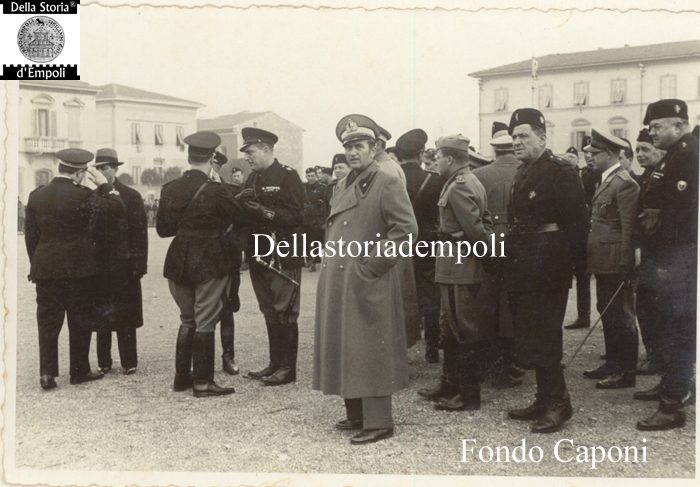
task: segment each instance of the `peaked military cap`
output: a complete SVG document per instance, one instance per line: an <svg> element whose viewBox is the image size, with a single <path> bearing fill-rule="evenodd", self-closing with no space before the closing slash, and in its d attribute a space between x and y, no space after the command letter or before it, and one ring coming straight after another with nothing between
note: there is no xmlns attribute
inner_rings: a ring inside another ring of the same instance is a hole
<svg viewBox="0 0 700 487"><path fill-rule="evenodd" d="M444 148L448 148L456 150L469 154L470 148L470 140L466 137L460 134L453 134L448 136L440 137L436 142L436 147L438 150Z"/></svg>
<svg viewBox="0 0 700 487"><path fill-rule="evenodd" d="M621 139L611 134L607 134L599 132L593 128L590 144L584 147L583 150L589 152L596 152L608 150L612 150L613 151L627 148L627 144Z"/></svg>
<svg viewBox="0 0 700 487"><path fill-rule="evenodd" d="M509 133L508 127L505 123L496 121L492 125L492 138L489 143L497 149L512 149L512 138Z"/></svg>
<svg viewBox="0 0 700 487"><path fill-rule="evenodd" d="M202 162L208 160L213 155L215 150L221 143L221 139L216 133L208 131L199 131L184 138L184 142L188 145L188 153L189 157L196 161Z"/></svg>
<svg viewBox="0 0 700 487"><path fill-rule="evenodd" d="M645 142L651 144L653 144L653 140L650 134L648 129L645 127L640 130L640 131L637 138L637 142Z"/></svg>
<svg viewBox="0 0 700 487"><path fill-rule="evenodd" d="M259 143L265 143L274 146L278 141L278 136L271 132L255 127L244 127L241 132L243 139L243 146L239 149L243 153L249 145Z"/></svg>
<svg viewBox="0 0 700 487"><path fill-rule="evenodd" d="M342 144L358 140L376 140L379 129L376 123L370 118L366 116L358 114L351 114L341 118L336 127L336 135Z"/></svg>
<svg viewBox="0 0 700 487"><path fill-rule="evenodd" d="M69 149L64 149L56 153L56 156L61 162L65 166L77 169L87 169L87 163L93 159L94 155L92 152L83 149L75 148L71 148Z"/></svg>
<svg viewBox="0 0 700 487"><path fill-rule="evenodd" d="M377 124L378 132L378 138L386 142L390 140L392 136L387 130L382 127L378 125Z"/></svg>
<svg viewBox="0 0 700 487"><path fill-rule="evenodd" d="M332 163L331 167L334 168L336 164L344 164L348 165L347 159L345 155L345 154L340 153L333 155Z"/></svg>
<svg viewBox="0 0 700 487"><path fill-rule="evenodd" d="M576 155L574 156L578 156L578 151L575 147L571 146L566 151L566 153Z"/></svg>
<svg viewBox="0 0 700 487"><path fill-rule="evenodd" d="M689 119L688 114L688 109L687 105L684 101L677 99L663 99L648 105L643 123L645 125L649 125L652 121L657 119L677 117L687 121Z"/></svg>
<svg viewBox="0 0 700 487"><path fill-rule="evenodd" d="M532 127L538 127L546 131L545 119L543 115L539 110L532 108L522 108L514 111L511 117L508 129L509 134L512 134L515 127L524 124L528 124Z"/></svg>
<svg viewBox="0 0 700 487"><path fill-rule="evenodd" d="M396 152L399 157L404 157L415 156L419 154L421 150L423 150L428 139L427 133L418 127L417 129L413 129L405 133L398 138L396 142Z"/></svg>
<svg viewBox="0 0 700 487"><path fill-rule="evenodd" d="M220 166L222 166L228 162L228 159L226 155L225 155L221 152L217 150L216 150L214 154L214 159L216 164Z"/></svg>
<svg viewBox="0 0 700 487"><path fill-rule="evenodd" d="M119 161L116 150L109 148L101 148L97 150L95 157L95 162L94 164L96 167L104 165L121 165L124 163Z"/></svg>

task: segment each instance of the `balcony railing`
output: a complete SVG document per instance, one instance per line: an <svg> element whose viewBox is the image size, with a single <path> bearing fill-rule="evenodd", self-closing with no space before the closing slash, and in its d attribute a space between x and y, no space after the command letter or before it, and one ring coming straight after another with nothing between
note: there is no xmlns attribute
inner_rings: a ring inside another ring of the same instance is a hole
<svg viewBox="0 0 700 487"><path fill-rule="evenodd" d="M76 140L61 139L49 137L28 137L24 139L24 151L34 153L54 153L60 150L68 148L80 148L82 145L82 141Z"/></svg>

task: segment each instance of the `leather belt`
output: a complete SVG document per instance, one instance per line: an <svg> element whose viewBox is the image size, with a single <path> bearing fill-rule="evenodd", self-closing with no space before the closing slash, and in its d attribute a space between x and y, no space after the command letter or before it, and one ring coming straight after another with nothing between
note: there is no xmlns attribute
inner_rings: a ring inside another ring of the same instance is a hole
<svg viewBox="0 0 700 487"><path fill-rule="evenodd" d="M546 223L544 224L517 224L511 225L509 229L511 233L526 234L531 234L552 232L556 232L562 230L558 223Z"/></svg>

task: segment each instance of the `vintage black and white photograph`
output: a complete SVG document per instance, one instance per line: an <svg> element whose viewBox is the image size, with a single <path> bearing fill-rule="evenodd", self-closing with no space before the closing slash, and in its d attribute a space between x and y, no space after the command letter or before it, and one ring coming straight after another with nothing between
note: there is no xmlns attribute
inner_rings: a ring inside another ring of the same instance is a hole
<svg viewBox="0 0 700 487"><path fill-rule="evenodd" d="M4 173L3 482L26 485L201 485L292 486L517 484L522 485L577 485L605 481L690 485L697 481L696 448L697 263L700 99L700 10L694 2L626 1L313 1L305 3L87 0L80 3L80 80L5 80L0 87Z"/></svg>

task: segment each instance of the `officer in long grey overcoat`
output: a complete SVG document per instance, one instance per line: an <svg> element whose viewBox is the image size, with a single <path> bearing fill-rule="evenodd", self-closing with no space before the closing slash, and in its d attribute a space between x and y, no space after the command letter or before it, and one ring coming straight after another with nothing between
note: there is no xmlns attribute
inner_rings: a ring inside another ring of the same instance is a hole
<svg viewBox="0 0 700 487"><path fill-rule="evenodd" d="M391 394L408 386L408 372L403 307L396 257L384 255L377 257L375 249L370 256L349 257L346 251L351 249L347 242L380 242L382 249L390 240L398 244L417 236L417 225L404 183L400 179L381 170L375 160L376 124L368 117L353 115L342 118L335 132L344 145L347 159L353 170L339 184L332 198L326 233L327 242L338 242L343 239L343 256L338 252L324 255L318 284L315 325L313 388L327 394L339 395L345 399L347 418L335 426L342 430L363 429L350 440L354 444L370 443L393 435Z"/></svg>

